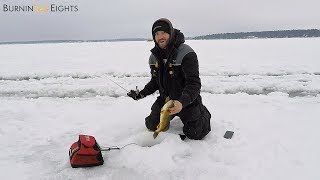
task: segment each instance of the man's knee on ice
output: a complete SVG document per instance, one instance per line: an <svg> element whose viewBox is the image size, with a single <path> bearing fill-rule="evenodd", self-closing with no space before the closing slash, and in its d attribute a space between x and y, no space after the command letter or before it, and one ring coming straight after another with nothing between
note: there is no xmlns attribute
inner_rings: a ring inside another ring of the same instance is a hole
<svg viewBox="0 0 320 180"><path fill-rule="evenodd" d="M157 128L157 126L159 122L156 122L149 117L145 118L145 124L147 128L148 129L152 131L155 131Z"/></svg>
<svg viewBox="0 0 320 180"><path fill-rule="evenodd" d="M201 123L197 123L197 121L193 121L195 122L189 122L189 123L184 125L183 130L184 134L190 139L199 140L203 139L204 135L202 133L203 130L202 129Z"/></svg>

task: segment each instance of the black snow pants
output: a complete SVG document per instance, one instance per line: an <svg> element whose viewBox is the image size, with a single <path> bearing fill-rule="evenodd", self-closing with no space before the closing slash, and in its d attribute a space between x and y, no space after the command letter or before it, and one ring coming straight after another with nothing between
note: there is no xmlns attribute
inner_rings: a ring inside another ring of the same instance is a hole
<svg viewBox="0 0 320 180"><path fill-rule="evenodd" d="M207 108L202 104L202 100L200 94L197 99L191 104L181 110L182 111L174 116L179 116L181 120L184 125L183 129L183 133L190 139L200 140L204 138L211 130L210 119L211 119L211 115ZM151 108L151 112L149 116L145 118L145 124L148 129L152 131L156 130L160 120L160 115L161 109L164 104L164 99L159 96L152 106Z"/></svg>

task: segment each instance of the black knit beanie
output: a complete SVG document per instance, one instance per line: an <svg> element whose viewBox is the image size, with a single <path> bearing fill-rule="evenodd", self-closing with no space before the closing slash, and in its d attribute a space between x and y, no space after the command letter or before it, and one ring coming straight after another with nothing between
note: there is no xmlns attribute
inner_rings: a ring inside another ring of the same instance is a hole
<svg viewBox="0 0 320 180"><path fill-rule="evenodd" d="M163 31L171 35L171 31L170 27L168 23L164 21L159 20L155 22L152 27L152 34L154 38L156 32L159 31Z"/></svg>

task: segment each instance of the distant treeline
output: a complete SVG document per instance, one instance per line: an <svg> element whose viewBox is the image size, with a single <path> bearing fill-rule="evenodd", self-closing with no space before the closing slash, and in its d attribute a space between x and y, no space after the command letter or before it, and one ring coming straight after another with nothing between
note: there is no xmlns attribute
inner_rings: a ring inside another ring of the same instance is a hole
<svg viewBox="0 0 320 180"><path fill-rule="evenodd" d="M283 30L271 31L251 32L247 32L229 33L213 34L201 36L194 37L193 39L198 39L196 40L205 39L243 39L262 38L297 38L316 37L320 37L320 30L316 29L310 29L306 30Z"/></svg>

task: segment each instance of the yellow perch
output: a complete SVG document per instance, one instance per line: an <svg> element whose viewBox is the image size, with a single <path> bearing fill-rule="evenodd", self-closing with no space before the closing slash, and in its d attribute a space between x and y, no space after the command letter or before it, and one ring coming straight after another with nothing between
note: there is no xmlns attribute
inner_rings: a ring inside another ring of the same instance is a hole
<svg viewBox="0 0 320 180"><path fill-rule="evenodd" d="M154 140L158 135L161 132L163 132L169 129L170 121L171 117L169 109L170 108L174 106L174 102L173 100L169 100L169 98L166 99L166 104L161 108L160 119L160 121L157 127L157 129L154 133L153 136Z"/></svg>

